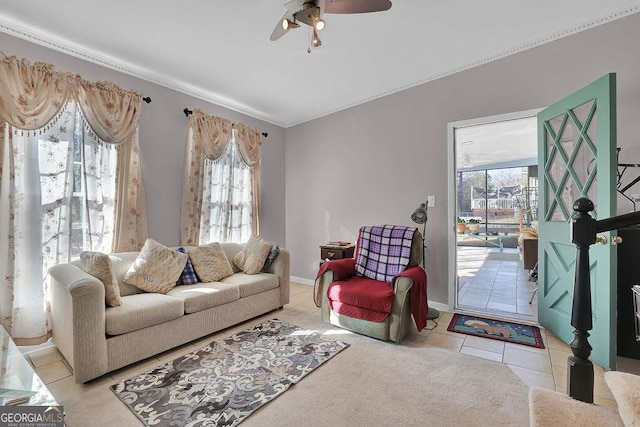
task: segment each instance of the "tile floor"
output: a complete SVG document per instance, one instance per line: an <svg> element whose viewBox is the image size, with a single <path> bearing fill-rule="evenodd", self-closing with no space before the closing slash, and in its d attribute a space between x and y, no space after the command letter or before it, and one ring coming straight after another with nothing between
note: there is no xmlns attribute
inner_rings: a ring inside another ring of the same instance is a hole
<svg viewBox="0 0 640 427"><path fill-rule="evenodd" d="M491 247L463 246L459 245L457 249L458 283L458 308L468 311L484 313L525 321L529 323L537 321L537 310L538 306L537 295L530 305L529 302L537 286L536 282L529 281L530 271L523 268L520 250L516 248L504 248L502 252L497 248Z"/></svg>
<svg viewBox="0 0 640 427"><path fill-rule="evenodd" d="M432 320L427 327L434 329L410 333L402 344L432 346L445 348L450 350L507 364L511 370L529 386L542 387L566 393L566 360L571 353L567 345L551 334L542 329L542 334L546 349L540 349L455 333L447 331L447 327L452 317L452 313L442 312L437 325ZM157 356L111 373L87 384L76 384L67 363L55 347L51 346L28 352L25 355L56 398L62 401L96 387L104 386L129 377L140 371L170 360L180 355L204 346L211 341L213 336L209 336ZM284 310L293 308L307 312L312 316L319 316L319 310L312 301L312 287L292 282L290 303ZM595 365L595 381L594 400L598 405L617 406L603 379L603 369ZM618 370L640 374L640 360L618 358ZM244 323L218 333L226 336L245 329L249 326Z"/></svg>

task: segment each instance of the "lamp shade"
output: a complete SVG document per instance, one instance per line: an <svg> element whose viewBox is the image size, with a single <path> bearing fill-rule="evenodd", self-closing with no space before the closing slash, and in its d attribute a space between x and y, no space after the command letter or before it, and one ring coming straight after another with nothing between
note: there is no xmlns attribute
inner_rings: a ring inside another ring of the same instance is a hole
<svg viewBox="0 0 640 427"><path fill-rule="evenodd" d="M428 219L427 212L427 204L425 203L421 203L419 207L415 209L411 216L412 221L418 224L422 224L426 223Z"/></svg>

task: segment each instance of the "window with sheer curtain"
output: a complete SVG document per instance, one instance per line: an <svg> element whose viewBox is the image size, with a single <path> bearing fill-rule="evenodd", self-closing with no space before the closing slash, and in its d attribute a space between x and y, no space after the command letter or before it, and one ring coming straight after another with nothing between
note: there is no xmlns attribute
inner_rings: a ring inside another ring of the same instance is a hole
<svg viewBox="0 0 640 427"><path fill-rule="evenodd" d="M89 82L76 75L54 71L52 64L34 63L6 56L0 51L0 197L3 201L0 206L0 322L19 345L37 344L47 339L51 334L50 307L46 275L51 266L77 258L83 249L108 253L139 249L146 238L146 216L138 153L138 125L141 107L141 95L131 91L126 91L109 82Z"/></svg>
<svg viewBox="0 0 640 427"><path fill-rule="evenodd" d="M249 240L252 233L252 207L254 195L252 182L253 176L251 169L243 160L239 152L236 140L233 136L221 157L214 161L206 159L204 163L203 198L203 205L200 229L200 245L212 242L230 242L243 243Z"/></svg>
<svg viewBox="0 0 640 427"><path fill-rule="evenodd" d="M253 235L259 232L258 215L260 192L260 154L261 136L259 131L240 124L233 125L228 120L207 114L195 108L189 120L189 132L186 150L181 217L181 240L183 245L197 245L212 242L227 242L244 243Z"/></svg>

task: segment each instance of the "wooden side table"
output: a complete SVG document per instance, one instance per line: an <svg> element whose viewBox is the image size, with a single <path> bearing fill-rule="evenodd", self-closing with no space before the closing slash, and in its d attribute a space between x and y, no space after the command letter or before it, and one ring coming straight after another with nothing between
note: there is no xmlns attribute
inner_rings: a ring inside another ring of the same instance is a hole
<svg viewBox="0 0 640 427"><path fill-rule="evenodd" d="M354 256L355 244L337 245L326 244L324 245L320 245L321 253L321 263L329 260L333 260L347 258L351 258Z"/></svg>

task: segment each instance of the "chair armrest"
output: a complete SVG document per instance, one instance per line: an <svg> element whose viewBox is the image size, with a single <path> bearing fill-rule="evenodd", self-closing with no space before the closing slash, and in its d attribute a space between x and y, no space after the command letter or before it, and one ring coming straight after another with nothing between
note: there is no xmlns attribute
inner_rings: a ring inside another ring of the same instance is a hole
<svg viewBox="0 0 640 427"><path fill-rule="evenodd" d="M336 260L326 261L320 268L317 277L319 277L329 271L333 273L333 281L343 280L347 280L355 275L355 258L345 258Z"/></svg>
<svg viewBox="0 0 640 427"><path fill-rule="evenodd" d="M427 283L426 273L420 266L414 266L408 268L394 277L394 290L397 296L399 290L405 292L404 295L408 293L411 299L412 314L418 331L421 331L426 325L428 309L427 300L427 293L426 289Z"/></svg>
<svg viewBox="0 0 640 427"><path fill-rule="evenodd" d="M317 275L314 285L314 301L317 307L321 307L322 297L324 293L326 296L326 287L334 281L343 280L347 280L355 275L355 259L350 258L341 259L328 261L322 264Z"/></svg>
<svg viewBox="0 0 640 427"><path fill-rule="evenodd" d="M409 293L413 285L413 279L408 276L401 276L399 275L394 277L392 281L392 285L394 289L394 293L398 299L402 299L406 297Z"/></svg>
<svg viewBox="0 0 640 427"><path fill-rule="evenodd" d="M105 327L105 291L103 283L98 279L72 264L60 264L49 268L48 277L51 295L51 310L53 339L56 345L73 369L76 382L84 382L104 374L107 369L107 351Z"/></svg>

